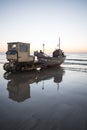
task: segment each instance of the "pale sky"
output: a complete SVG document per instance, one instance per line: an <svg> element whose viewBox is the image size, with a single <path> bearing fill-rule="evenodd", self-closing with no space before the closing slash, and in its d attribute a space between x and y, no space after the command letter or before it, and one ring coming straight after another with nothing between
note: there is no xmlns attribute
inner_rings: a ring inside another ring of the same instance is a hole
<svg viewBox="0 0 87 130"><path fill-rule="evenodd" d="M7 49L7 42L18 42L16 41L22 42L26 42L31 43L31 51L33 51L38 49L42 49L43 42L45 45L45 52L50 51L56 48L58 43L58 39L60 36L61 45L61 49L65 51L66 52L87 52L87 0L0 0L0 51L6 51Z"/></svg>

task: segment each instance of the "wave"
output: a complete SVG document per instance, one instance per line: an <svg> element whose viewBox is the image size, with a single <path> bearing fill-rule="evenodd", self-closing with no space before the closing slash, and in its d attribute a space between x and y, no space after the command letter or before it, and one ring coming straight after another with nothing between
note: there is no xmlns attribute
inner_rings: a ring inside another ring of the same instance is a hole
<svg viewBox="0 0 87 130"><path fill-rule="evenodd" d="M67 70L74 71L84 72L87 73L87 68L78 68L74 67L76 68L72 67L63 67Z"/></svg>
<svg viewBox="0 0 87 130"><path fill-rule="evenodd" d="M65 60L72 61L87 61L87 59L67 59Z"/></svg>
<svg viewBox="0 0 87 130"><path fill-rule="evenodd" d="M67 58L63 64L63 67L68 70L75 71L86 72L87 74L87 59L85 58L81 59L83 58L79 59L81 58Z"/></svg>
<svg viewBox="0 0 87 130"><path fill-rule="evenodd" d="M0 62L0 64L3 64L7 62L5 62Z"/></svg>
<svg viewBox="0 0 87 130"><path fill-rule="evenodd" d="M65 60L64 64L65 64L69 65L67 64L72 65L82 65L87 66L87 63L77 63L73 62L75 63L71 62L66 62Z"/></svg>

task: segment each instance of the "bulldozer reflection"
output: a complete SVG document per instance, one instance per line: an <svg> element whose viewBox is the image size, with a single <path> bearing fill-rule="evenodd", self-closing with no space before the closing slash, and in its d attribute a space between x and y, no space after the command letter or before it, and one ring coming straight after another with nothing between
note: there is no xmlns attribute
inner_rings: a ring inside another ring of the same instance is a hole
<svg viewBox="0 0 87 130"><path fill-rule="evenodd" d="M59 84L62 80L62 79L64 72L63 68L59 67L61 68L51 68L39 70L29 71L31 72L27 72L13 73L15 74L11 73L10 74L6 73L4 74L4 78L8 80L7 87L8 92L9 90L9 98L10 98L15 101L20 102L21 102L31 97L30 92L30 84L34 83L38 83L38 82L42 81L42 89L44 89L45 88L44 83L45 80L51 80L49 79L54 78L54 82L57 84L57 88L59 88Z"/></svg>

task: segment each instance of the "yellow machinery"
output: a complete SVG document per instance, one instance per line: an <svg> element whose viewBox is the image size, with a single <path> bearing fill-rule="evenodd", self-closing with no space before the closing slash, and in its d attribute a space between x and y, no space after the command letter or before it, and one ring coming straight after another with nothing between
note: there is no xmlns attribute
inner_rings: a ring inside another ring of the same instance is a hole
<svg viewBox="0 0 87 130"><path fill-rule="evenodd" d="M35 58L34 56L30 55L30 44L29 43L15 42L10 42L12 43L7 43L8 45L8 51L6 53L6 57L9 62L7 63L5 63L3 67L5 71L10 71L14 72L15 71L19 71L20 69L20 71L24 69L24 70L29 69L31 69L33 66Z"/></svg>

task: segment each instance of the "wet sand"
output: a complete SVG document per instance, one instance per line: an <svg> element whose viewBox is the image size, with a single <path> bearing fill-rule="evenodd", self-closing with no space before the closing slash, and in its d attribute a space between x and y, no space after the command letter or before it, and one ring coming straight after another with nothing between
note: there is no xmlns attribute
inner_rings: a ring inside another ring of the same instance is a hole
<svg viewBox="0 0 87 130"><path fill-rule="evenodd" d="M78 71L67 70L62 68L58 69L48 69L40 71L29 72L25 72L6 75L2 67L3 65L4 64L0 64L0 114L0 130L87 130L87 73Z"/></svg>

